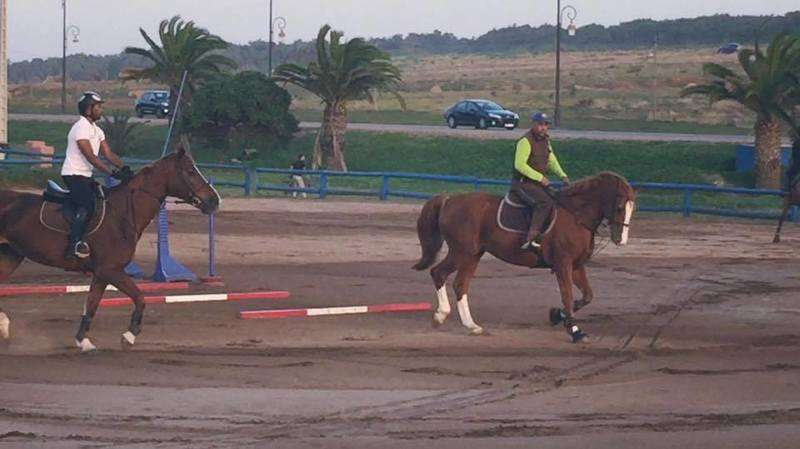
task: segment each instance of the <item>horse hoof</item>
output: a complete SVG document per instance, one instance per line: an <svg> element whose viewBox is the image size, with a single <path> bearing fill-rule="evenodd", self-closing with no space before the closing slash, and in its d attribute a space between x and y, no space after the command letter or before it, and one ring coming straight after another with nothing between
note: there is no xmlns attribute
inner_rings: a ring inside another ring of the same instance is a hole
<svg viewBox="0 0 800 449"><path fill-rule="evenodd" d="M581 330L580 330L570 335L572 338L572 342L575 343L588 342L589 338L588 334L587 334Z"/></svg>
<svg viewBox="0 0 800 449"><path fill-rule="evenodd" d="M483 328L479 327L469 328L469 335L472 336L478 336L485 335L485 332Z"/></svg>
<svg viewBox="0 0 800 449"><path fill-rule="evenodd" d="M552 326L558 325L560 323L564 320L564 315L560 308L551 308L549 312L549 320Z"/></svg>
<svg viewBox="0 0 800 449"><path fill-rule="evenodd" d="M0 340L5 340L9 339L10 335L10 321L6 314L0 311Z"/></svg>
<svg viewBox="0 0 800 449"><path fill-rule="evenodd" d="M79 341L76 340L77 347L81 350L81 353L89 353L93 352L97 350L96 346L91 342L89 338L83 338L83 340Z"/></svg>
<svg viewBox="0 0 800 449"><path fill-rule="evenodd" d="M121 337L121 346L123 350L129 350L133 347L135 342L136 336L129 331L126 331Z"/></svg>
<svg viewBox="0 0 800 449"><path fill-rule="evenodd" d="M441 314L437 312L438 313L434 313L432 320L432 324L433 328L437 328L444 324L445 321L447 317L447 315Z"/></svg>
<svg viewBox="0 0 800 449"><path fill-rule="evenodd" d="M773 243L780 243L780 237L776 235L773 240Z"/></svg>

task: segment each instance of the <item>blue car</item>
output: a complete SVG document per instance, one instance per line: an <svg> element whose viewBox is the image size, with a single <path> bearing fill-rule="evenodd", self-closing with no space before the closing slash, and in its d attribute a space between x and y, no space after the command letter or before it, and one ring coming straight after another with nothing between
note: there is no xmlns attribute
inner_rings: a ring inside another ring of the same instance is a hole
<svg viewBox="0 0 800 449"><path fill-rule="evenodd" d="M498 127L513 130L519 125L519 115L512 111L506 109L493 101L477 99L470 99L468 100L463 100L448 108L444 113L444 117L447 123L450 128L455 128L462 125L473 126L479 129L485 129L491 127Z"/></svg>
<svg viewBox="0 0 800 449"><path fill-rule="evenodd" d="M728 43L728 44L721 46L717 51L717 53L726 54L732 54L738 52L741 46L737 43Z"/></svg>
<svg viewBox="0 0 800 449"><path fill-rule="evenodd" d="M137 117L142 118L146 114L154 115L158 118L164 118L170 114L169 102L170 98L169 91L161 90L145 91L135 104L135 110Z"/></svg>

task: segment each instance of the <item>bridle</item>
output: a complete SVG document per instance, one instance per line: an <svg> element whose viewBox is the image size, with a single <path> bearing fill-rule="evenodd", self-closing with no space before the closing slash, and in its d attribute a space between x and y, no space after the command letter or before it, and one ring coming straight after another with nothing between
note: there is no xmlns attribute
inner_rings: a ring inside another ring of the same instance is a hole
<svg viewBox="0 0 800 449"><path fill-rule="evenodd" d="M141 192L156 201L159 206L165 201L166 195L158 195L144 187L135 187L127 186L130 192L127 196L127 201L128 205L127 210L129 210L132 220L126 219L131 227L137 233L139 232L137 227L136 218L136 208L134 198L137 192ZM195 207L199 207L203 202L196 193L188 179L183 167L178 166L178 170L180 179L183 183L185 188L190 192L190 200L178 200L175 204L189 204ZM195 164L194 169L202 177Z"/></svg>

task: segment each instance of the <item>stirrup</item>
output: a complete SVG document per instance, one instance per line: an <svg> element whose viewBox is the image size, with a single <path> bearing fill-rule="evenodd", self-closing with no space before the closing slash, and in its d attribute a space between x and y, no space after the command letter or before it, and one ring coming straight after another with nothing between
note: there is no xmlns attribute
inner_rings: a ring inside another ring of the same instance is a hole
<svg viewBox="0 0 800 449"><path fill-rule="evenodd" d="M73 246L72 251L75 257L81 259L86 258L90 256L90 248L87 243L83 241L79 241Z"/></svg>
<svg viewBox="0 0 800 449"><path fill-rule="evenodd" d="M535 240L531 240L526 242L521 246L521 249L529 250L537 250L541 249L541 244L535 241Z"/></svg>

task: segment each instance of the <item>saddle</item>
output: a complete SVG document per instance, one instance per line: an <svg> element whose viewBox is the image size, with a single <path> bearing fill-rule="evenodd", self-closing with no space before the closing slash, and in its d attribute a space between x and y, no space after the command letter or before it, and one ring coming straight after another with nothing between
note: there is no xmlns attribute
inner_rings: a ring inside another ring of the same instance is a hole
<svg viewBox="0 0 800 449"><path fill-rule="evenodd" d="M509 191L501 201L497 213L497 225L505 231L519 234L526 235L529 230L535 208L531 208L520 200L515 192ZM555 207L551 216L545 221L543 233L549 232L554 224L557 212Z"/></svg>
<svg viewBox="0 0 800 449"><path fill-rule="evenodd" d="M48 229L61 233L68 234L70 227L75 215L75 207L70 200L70 192L52 180L48 180L47 186L42 195L44 200L40 210L40 223ZM96 231L100 226L105 218L106 206L105 192L101 187L96 190L96 205L94 214L88 222L86 236L90 235Z"/></svg>

